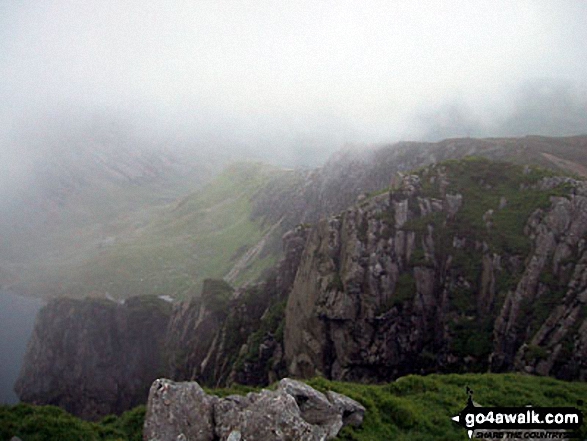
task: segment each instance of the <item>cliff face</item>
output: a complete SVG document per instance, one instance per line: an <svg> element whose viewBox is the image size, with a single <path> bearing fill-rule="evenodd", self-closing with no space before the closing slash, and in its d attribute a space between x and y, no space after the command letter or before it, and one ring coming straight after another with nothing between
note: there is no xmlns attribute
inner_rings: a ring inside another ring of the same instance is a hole
<svg viewBox="0 0 587 441"><path fill-rule="evenodd" d="M446 163L403 177L394 191L376 196L335 216L319 222L310 234L286 309L285 357L289 374L305 377L320 374L336 380L388 380L407 373L441 371L521 370L566 378L587 378L585 351L586 325L585 244L587 229L587 185L583 182L542 176L529 169L480 160Z"/></svg>
<svg viewBox="0 0 587 441"><path fill-rule="evenodd" d="M282 357L283 325L284 306L293 282L304 246L307 230L300 226L283 237L284 257L264 282L234 291L223 281L206 280L200 297L175 305L166 334L166 346L169 359L169 376L175 380L197 380L210 385L225 385L232 382L255 385L264 385L281 376L277 373L285 373Z"/></svg>
<svg viewBox="0 0 587 441"><path fill-rule="evenodd" d="M223 281L207 281L199 297L173 306L173 312L160 309L160 303L130 300L123 306L108 302L63 300L53 301L41 312L17 389L23 401L58 405L87 418L119 411L144 401L150 381L162 373L176 381L193 380L218 387L234 382L262 386L288 375L308 377L318 374L337 380L387 381L409 373L450 372L522 371L568 379L587 380L587 183L529 167L471 158L441 162L408 174L392 176L380 192L356 197L360 185L352 181L353 205L312 225L298 225L283 237L284 257L263 282L234 290ZM296 211L297 219L312 219L348 200L343 190L332 206L319 208L302 204L286 206L287 194L266 205L265 217L272 222L285 217L284 210ZM359 182L384 182L374 167L373 175L349 165L349 180L360 174ZM316 194L329 195L335 190L330 181ZM318 187L308 186L309 195Z"/></svg>
<svg viewBox="0 0 587 441"><path fill-rule="evenodd" d="M165 338L167 351L169 357L168 364L169 374L172 378L183 379L201 378L206 367L204 362L211 346L215 343L219 331L228 313L228 305L234 291L227 283L217 280L205 280L201 296L195 299L174 305Z"/></svg>
<svg viewBox="0 0 587 441"><path fill-rule="evenodd" d="M163 342L171 308L167 303L156 298L130 298L122 305L109 301L88 299L84 300L60 299L51 301L40 311L15 390L22 401L34 404L52 404L63 408L75 415L87 419L97 419L108 414L121 412L146 401L152 381L164 373Z"/></svg>
<svg viewBox="0 0 587 441"><path fill-rule="evenodd" d="M586 299L585 246L587 235L587 188L584 182L554 177L548 172L480 159L445 162L408 175L396 175L391 181L393 189L360 201L338 215L321 220L312 228L301 226L284 237L285 257L274 273L261 284L235 291L223 315L211 326L199 299L177 307L173 317L181 317L186 308L198 313L187 321L198 326L188 333L193 342L178 337L179 322L172 320L167 336L178 343L177 353L189 353L192 361L170 372L175 380L199 380L216 386L234 382L261 386L288 374L305 377L321 374L336 380L385 381L410 373L477 371L523 371L566 378L585 378Z"/></svg>

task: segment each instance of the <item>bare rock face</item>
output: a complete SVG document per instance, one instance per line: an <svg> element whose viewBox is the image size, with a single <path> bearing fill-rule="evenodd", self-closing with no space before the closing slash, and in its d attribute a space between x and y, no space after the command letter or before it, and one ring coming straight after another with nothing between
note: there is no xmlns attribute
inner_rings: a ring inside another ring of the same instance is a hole
<svg viewBox="0 0 587 441"><path fill-rule="evenodd" d="M143 433L144 440L171 440L175 441L181 439L193 441L206 441L214 439L214 407L218 400L216 396L207 395L197 382L176 383L165 379L158 379L152 385L149 393L148 404Z"/></svg>
<svg viewBox="0 0 587 441"><path fill-rule="evenodd" d="M578 185L570 198L558 197L551 199L552 207L549 211L538 210L534 213L527 226L527 233L533 238L535 245L521 280L514 291L509 292L496 322L494 332L496 344L491 359L493 371L503 371L513 364L518 369L530 373L545 375L555 374L562 379L587 379L587 251L584 246L587 235L587 185ZM529 305L551 297L547 311L543 311L544 321L529 332L529 327L526 323ZM547 187L558 181L551 178L541 184ZM553 301L556 294L558 301Z"/></svg>
<svg viewBox="0 0 587 441"><path fill-rule="evenodd" d="M569 379L587 379L587 183L567 178L530 179L514 166L472 160L426 168L417 175L403 175L392 191L367 199L339 214L316 223L309 235L286 308L284 348L288 374L307 378L317 375L347 381L387 381L409 373L477 371L520 371Z"/></svg>
<svg viewBox="0 0 587 441"><path fill-rule="evenodd" d="M162 379L154 382L150 390L143 436L146 441L159 441L194 440L198 441L227 440L234 441L243 440L252 441L313 440L317 441L334 438L345 424L361 425L365 410L363 406L347 397L330 392L325 395L300 382L288 379L281 380L276 391L264 390L258 393L250 393L246 396L233 395L222 399L206 394L196 382L175 383L169 380Z"/></svg>
<svg viewBox="0 0 587 441"><path fill-rule="evenodd" d="M169 363L168 375L175 381L195 380L207 385L220 386L233 382L251 385L262 386L285 376L285 366L283 362L282 335L277 329L283 320L283 306L291 289L305 244L308 229L301 225L284 235L283 242L284 257L264 282L234 291L224 281L205 280L201 297L175 305L166 334L166 346Z"/></svg>
<svg viewBox="0 0 587 441"><path fill-rule="evenodd" d="M123 305L107 300L90 299L80 300L63 298L50 301L39 313L15 389L20 399L24 402L41 405L56 405L79 417L92 420L114 413L118 414L145 402L150 384L164 371L163 342L170 313L169 303L156 298L130 298Z"/></svg>
<svg viewBox="0 0 587 441"><path fill-rule="evenodd" d="M233 288L222 280L206 279L200 297L174 305L166 335L166 346L169 357L169 375L176 380L195 379L203 380L205 376L209 374L207 367L209 360L208 354L211 346L215 344L220 330L226 318L229 311L228 305L233 296Z"/></svg>

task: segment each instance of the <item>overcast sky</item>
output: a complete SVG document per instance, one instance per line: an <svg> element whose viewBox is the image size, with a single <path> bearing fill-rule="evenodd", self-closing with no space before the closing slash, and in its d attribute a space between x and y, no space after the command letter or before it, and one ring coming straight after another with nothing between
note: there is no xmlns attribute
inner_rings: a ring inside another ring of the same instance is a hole
<svg viewBox="0 0 587 441"><path fill-rule="evenodd" d="M0 1L0 141L5 151L15 144L14 133L25 131L40 118L97 113L132 119L132 124L156 131L263 147L276 146L332 149L345 143L382 142L404 139L431 139L449 136L483 136L546 131L553 135L587 132L587 1L538 1L508 0L468 1L324 1L314 0L270 1L194 0L189 1L109 0ZM555 112L555 121L546 125L539 119ZM516 124L526 117L529 127Z"/></svg>

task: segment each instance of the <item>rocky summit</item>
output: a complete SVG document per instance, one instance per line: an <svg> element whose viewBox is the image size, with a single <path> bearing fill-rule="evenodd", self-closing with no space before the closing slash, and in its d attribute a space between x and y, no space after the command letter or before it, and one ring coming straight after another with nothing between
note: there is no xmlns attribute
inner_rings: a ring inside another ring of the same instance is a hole
<svg viewBox="0 0 587 441"><path fill-rule="evenodd" d="M219 440L278 441L286 439L316 441L335 438L344 425L361 425L365 411L364 407L355 401L343 395L332 392L324 394L303 383L286 378L281 380L275 391L263 390L258 393L250 393L245 396L233 395L223 398L208 394L195 382L178 383L165 379L159 379L154 382L150 390L143 435L146 441L174 441L178 440L207 441Z"/></svg>

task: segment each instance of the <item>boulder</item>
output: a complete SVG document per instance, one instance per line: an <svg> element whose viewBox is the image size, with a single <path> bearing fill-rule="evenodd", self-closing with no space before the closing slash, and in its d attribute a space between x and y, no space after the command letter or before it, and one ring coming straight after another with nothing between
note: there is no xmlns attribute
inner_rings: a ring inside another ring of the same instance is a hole
<svg viewBox="0 0 587 441"><path fill-rule="evenodd" d="M215 396L206 394L196 382L175 382L164 379L154 381L149 395L143 435L145 441L166 441L189 440L203 441L222 440L237 441L322 440L335 438L342 427L348 424L356 426L361 424L365 410L361 404L343 395L332 392L324 394L303 383L289 379L282 379L275 391L263 390L257 393L250 393L245 396L232 395L222 399Z"/></svg>
<svg viewBox="0 0 587 441"><path fill-rule="evenodd" d="M195 382L183 382L179 383L164 379L157 379L152 385L150 389L143 433L143 439L157 441L186 439L192 441L206 441L214 439L214 406L219 398L209 395Z"/></svg>

